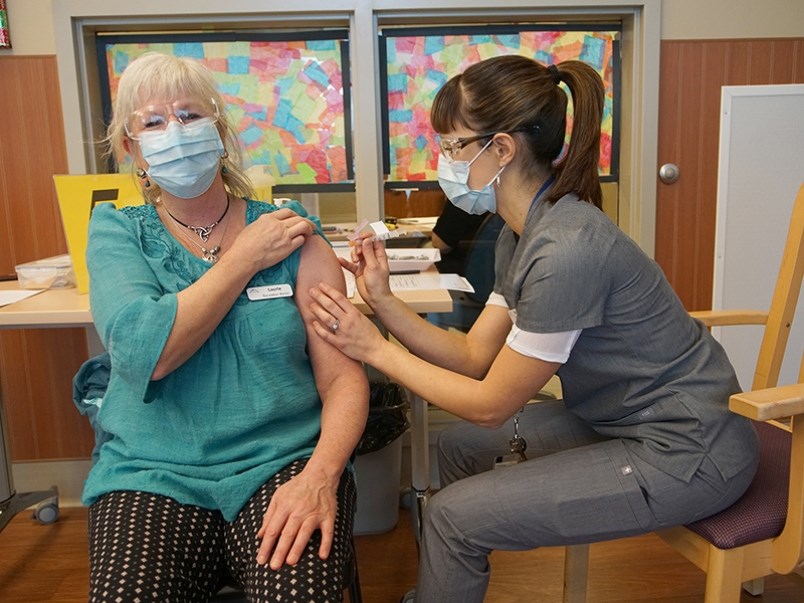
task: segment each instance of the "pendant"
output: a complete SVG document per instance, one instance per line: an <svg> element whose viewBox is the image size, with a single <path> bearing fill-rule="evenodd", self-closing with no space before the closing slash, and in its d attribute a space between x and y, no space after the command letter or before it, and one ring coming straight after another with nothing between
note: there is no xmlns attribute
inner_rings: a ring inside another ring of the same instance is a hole
<svg viewBox="0 0 804 603"><path fill-rule="evenodd" d="M203 226L185 226L190 230L194 232L203 242L207 242L212 232L212 229L219 223L217 222L205 227Z"/></svg>
<svg viewBox="0 0 804 603"><path fill-rule="evenodd" d="M208 249L201 247L203 254L202 259L207 262L213 264L217 262L218 258L217 254L219 253L221 248L218 245L210 249Z"/></svg>

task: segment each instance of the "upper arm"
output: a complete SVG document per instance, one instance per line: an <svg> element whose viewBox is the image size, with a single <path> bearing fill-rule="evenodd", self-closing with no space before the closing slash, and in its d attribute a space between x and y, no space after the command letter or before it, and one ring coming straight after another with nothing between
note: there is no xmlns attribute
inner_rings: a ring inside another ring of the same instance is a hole
<svg viewBox="0 0 804 603"><path fill-rule="evenodd" d="M342 269L334 253L325 240L319 236L311 236L302 247L299 267L296 282L295 300L304 321L308 340L308 348L317 383L322 396L327 386L338 376L347 376L351 379L365 379L365 371L360 363L351 359L333 346L327 343L315 333L312 324L314 317L310 309L312 299L309 292L312 287L324 282L336 288L345 295L346 287Z"/></svg>

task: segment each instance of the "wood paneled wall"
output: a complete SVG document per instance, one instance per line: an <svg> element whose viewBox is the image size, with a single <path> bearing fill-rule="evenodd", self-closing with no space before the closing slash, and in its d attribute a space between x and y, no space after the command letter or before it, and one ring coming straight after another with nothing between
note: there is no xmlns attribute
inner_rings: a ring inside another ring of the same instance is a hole
<svg viewBox="0 0 804 603"><path fill-rule="evenodd" d="M385 204L385 216L400 218L406 218L426 216L437 216L441 214L444 204L447 200L443 192L439 189L426 189L409 191L409 196L404 190L385 190L384 194Z"/></svg>
<svg viewBox="0 0 804 603"><path fill-rule="evenodd" d="M692 41L666 41L661 43L661 56L658 164L675 163L680 167L680 179L674 184L666 185L657 180L656 258L688 310L710 309L712 304L721 86L804 83L804 38L796 39Z"/></svg>
<svg viewBox="0 0 804 603"><path fill-rule="evenodd" d="M14 274L16 264L67 252L52 176L67 171L67 166L56 59L52 56L0 56L0 238L0 274ZM89 458L93 440L88 421L78 413L72 403L72 377L87 356L86 335L84 329L42 329L38 330L0 330L0 385L12 460L16 461L48 459Z"/></svg>

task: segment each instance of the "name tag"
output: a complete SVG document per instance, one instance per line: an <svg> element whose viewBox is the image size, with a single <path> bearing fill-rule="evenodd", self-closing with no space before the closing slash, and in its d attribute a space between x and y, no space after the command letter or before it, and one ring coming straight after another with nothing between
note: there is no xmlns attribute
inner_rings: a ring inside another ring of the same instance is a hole
<svg viewBox="0 0 804 603"><path fill-rule="evenodd" d="M250 287L246 290L249 300L254 301L278 298L293 296L293 290L289 284L280 284L278 285L270 285L255 287Z"/></svg>

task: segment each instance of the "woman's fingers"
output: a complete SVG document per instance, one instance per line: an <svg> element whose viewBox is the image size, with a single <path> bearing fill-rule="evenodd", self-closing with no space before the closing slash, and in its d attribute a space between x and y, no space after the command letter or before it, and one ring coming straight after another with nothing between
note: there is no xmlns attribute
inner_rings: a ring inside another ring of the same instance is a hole
<svg viewBox="0 0 804 603"><path fill-rule="evenodd" d="M338 260L341 266L352 273L352 274L357 275L359 268L360 267L358 263L351 262L347 259L342 257L337 257Z"/></svg>
<svg viewBox="0 0 804 603"><path fill-rule="evenodd" d="M352 302L342 294L339 290L327 283L323 282L311 289L310 294L316 302L328 311L334 313L339 311L338 315L332 315L336 319L340 317L341 313L346 313L353 308Z"/></svg>

